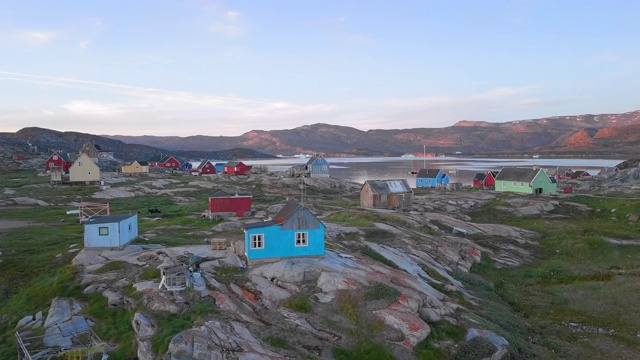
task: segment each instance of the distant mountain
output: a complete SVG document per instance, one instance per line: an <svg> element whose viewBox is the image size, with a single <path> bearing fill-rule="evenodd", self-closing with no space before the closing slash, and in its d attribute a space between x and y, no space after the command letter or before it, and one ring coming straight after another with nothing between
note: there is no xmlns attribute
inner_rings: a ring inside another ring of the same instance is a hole
<svg viewBox="0 0 640 360"><path fill-rule="evenodd" d="M253 130L239 136L230 137L218 136L163 137L157 136L104 136L132 144L140 144L170 150L180 150L217 151L230 148L248 148L275 155L319 152L329 156L394 156L406 153L421 153L425 147L427 152L448 154L459 152L467 155L518 154L534 152L540 154L566 154L621 155L636 154L640 147L640 110L621 114L562 116L497 123L465 120L444 128L420 128L396 130L375 130L363 131L349 127L324 124L307 125L287 130L275 130L269 131Z"/></svg>
<svg viewBox="0 0 640 360"><path fill-rule="evenodd" d="M164 154L170 154L181 160L192 159L196 160L203 159L213 159L224 160L258 158L272 158L273 156L248 148L230 148L213 151L196 149L184 150L170 150L148 145L131 144L118 140L100 136L75 132L62 132L35 127L23 128L15 133L0 133L0 145L17 153L28 151L30 144L37 147L38 152L50 154L53 150L71 154L77 154L83 144L90 142L100 146L103 150L113 152L115 158L128 162L135 160L146 160L155 155Z"/></svg>

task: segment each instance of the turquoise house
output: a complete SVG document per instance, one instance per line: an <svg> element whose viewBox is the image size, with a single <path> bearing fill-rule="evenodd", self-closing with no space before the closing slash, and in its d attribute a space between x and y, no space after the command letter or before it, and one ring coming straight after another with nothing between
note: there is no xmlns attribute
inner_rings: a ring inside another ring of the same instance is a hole
<svg viewBox="0 0 640 360"><path fill-rule="evenodd" d="M305 163L306 164L294 166L290 169L292 177L301 177L299 176L308 177L330 177L330 165L326 159L322 155L316 154Z"/></svg>
<svg viewBox="0 0 640 360"><path fill-rule="evenodd" d="M534 194L555 193L557 190L557 182L551 179L542 169L530 168L504 167L495 178L495 191L512 192L528 194Z"/></svg>
<svg viewBox="0 0 640 360"><path fill-rule="evenodd" d="M420 169L416 177L416 187L430 187L434 188L445 187L449 184L450 179L449 176L439 169Z"/></svg>
<svg viewBox="0 0 640 360"><path fill-rule="evenodd" d="M217 173L223 173L224 165L227 163L225 162L218 162L214 164L215 168Z"/></svg>
<svg viewBox="0 0 640 360"><path fill-rule="evenodd" d="M127 213L122 215L91 216L84 224L84 244L85 248L104 249L123 248L134 239L138 236L138 222L137 214L128 215Z"/></svg>
<svg viewBox="0 0 640 360"><path fill-rule="evenodd" d="M245 254L248 260L273 259L288 257L317 256L324 256L325 250L325 225L319 220L303 205L294 200L289 200L273 219L245 225L244 231L245 237Z"/></svg>

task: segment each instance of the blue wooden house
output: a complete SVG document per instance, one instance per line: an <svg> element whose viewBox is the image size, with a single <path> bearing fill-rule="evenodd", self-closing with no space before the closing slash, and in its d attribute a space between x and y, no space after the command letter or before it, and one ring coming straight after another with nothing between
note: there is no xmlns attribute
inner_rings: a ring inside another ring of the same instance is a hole
<svg viewBox="0 0 640 360"><path fill-rule="evenodd" d="M433 187L431 188L446 187L449 183L450 179L449 176L439 169L420 169L416 177L416 187Z"/></svg>
<svg viewBox="0 0 640 360"><path fill-rule="evenodd" d="M245 225L244 231L245 235L245 253L248 260L267 259L274 259L286 257L313 256L324 256L325 250L325 225L311 213L308 208L294 200L289 200L273 219Z"/></svg>
<svg viewBox="0 0 640 360"><path fill-rule="evenodd" d="M84 244L85 248L94 248L98 249L113 248L122 248L138 236L138 221L137 214L122 214L118 215L94 216L86 220L84 224Z"/></svg>
<svg viewBox="0 0 640 360"><path fill-rule="evenodd" d="M224 165L227 163L225 162L218 162L214 164L217 173L223 173Z"/></svg>
<svg viewBox="0 0 640 360"><path fill-rule="evenodd" d="M329 170L330 166L328 162L325 158L318 154L316 154L308 160L305 164L293 166L291 169L291 176L296 177L330 177L330 173Z"/></svg>
<svg viewBox="0 0 640 360"><path fill-rule="evenodd" d="M185 160L180 166L180 170L187 171L191 170L194 166L193 165L193 161Z"/></svg>

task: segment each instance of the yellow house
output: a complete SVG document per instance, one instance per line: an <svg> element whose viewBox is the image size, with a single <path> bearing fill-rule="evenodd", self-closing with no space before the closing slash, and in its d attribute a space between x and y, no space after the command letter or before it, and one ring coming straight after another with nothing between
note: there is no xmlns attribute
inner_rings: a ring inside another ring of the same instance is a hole
<svg viewBox="0 0 640 360"><path fill-rule="evenodd" d="M85 182L83 183L100 182L100 170L96 163L86 154L82 153L69 169L69 182Z"/></svg>
<svg viewBox="0 0 640 360"><path fill-rule="evenodd" d="M122 168L122 173L148 173L149 171L149 166L147 161L139 161L135 160L130 164L132 165L123 165Z"/></svg>

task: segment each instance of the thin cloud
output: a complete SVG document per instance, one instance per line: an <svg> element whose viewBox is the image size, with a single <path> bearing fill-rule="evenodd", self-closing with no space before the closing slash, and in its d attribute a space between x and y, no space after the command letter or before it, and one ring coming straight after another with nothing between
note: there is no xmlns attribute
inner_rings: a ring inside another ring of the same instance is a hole
<svg viewBox="0 0 640 360"><path fill-rule="evenodd" d="M38 47L50 42L59 37L59 32L53 31L45 31L25 30L21 30L16 33L15 37L20 41L25 43L31 46Z"/></svg>
<svg viewBox="0 0 640 360"><path fill-rule="evenodd" d="M227 37L237 37L243 35L246 31L246 26L242 23L241 19L241 13L237 11L231 10L227 11L215 21L213 23L210 28L210 32L219 33Z"/></svg>

